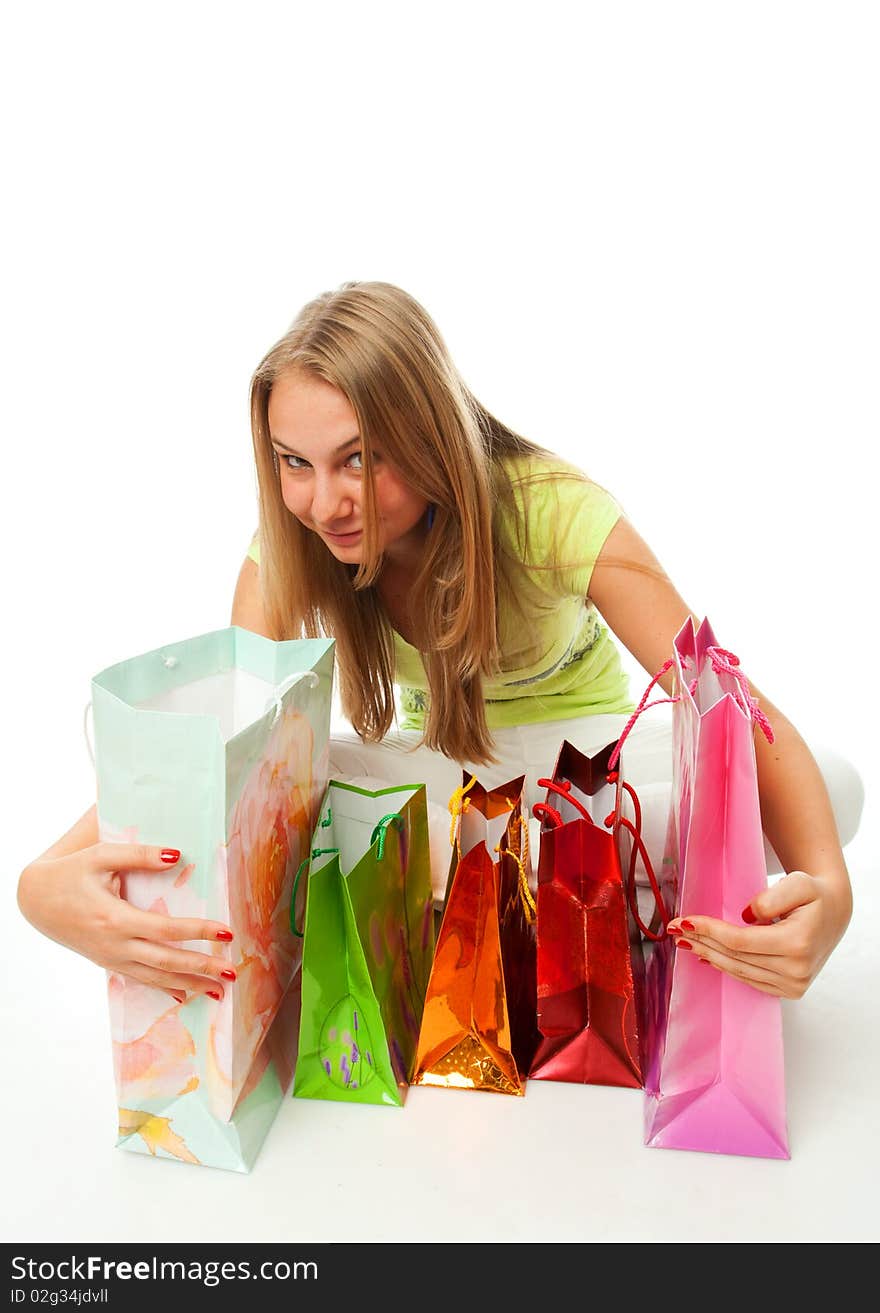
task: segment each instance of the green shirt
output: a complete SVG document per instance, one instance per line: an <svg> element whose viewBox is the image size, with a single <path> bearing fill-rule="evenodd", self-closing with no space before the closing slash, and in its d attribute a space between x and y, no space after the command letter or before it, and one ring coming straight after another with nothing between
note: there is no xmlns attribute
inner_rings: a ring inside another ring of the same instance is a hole
<svg viewBox="0 0 880 1313"><path fill-rule="evenodd" d="M498 625L501 657L499 674L482 678L489 729L604 713L627 713L634 710L618 650L587 595L595 560L622 510L612 496L562 460L528 456L506 458L514 489L514 511L504 513L500 527L503 540L522 562L511 602L500 589ZM427 679L419 652L394 631L395 681L399 690L400 728L422 730L428 699ZM259 547L256 535L247 554L259 564Z"/></svg>

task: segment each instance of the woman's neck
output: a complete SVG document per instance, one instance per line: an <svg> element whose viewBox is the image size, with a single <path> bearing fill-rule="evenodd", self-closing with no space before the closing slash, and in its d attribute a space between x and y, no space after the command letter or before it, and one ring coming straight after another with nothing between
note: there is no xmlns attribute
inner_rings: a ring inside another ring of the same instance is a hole
<svg viewBox="0 0 880 1313"><path fill-rule="evenodd" d="M383 548L384 565L383 570L389 565L394 573L405 573L413 577L417 574L422 562L427 534L427 527L422 519L407 533Z"/></svg>

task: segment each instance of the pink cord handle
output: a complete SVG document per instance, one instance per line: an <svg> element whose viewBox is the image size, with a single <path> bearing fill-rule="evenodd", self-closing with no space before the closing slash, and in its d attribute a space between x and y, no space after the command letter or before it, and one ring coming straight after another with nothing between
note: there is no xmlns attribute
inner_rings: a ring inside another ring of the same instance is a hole
<svg viewBox="0 0 880 1313"><path fill-rule="evenodd" d="M608 766L609 770L613 770L619 758L623 743L629 734L636 721L643 712L653 706L678 701L678 697L658 699L651 703L647 702L651 689L674 664L674 658L670 658L663 665L649 683L636 710L627 722L609 759Z"/></svg>
<svg viewBox="0 0 880 1313"><path fill-rule="evenodd" d="M735 680L745 703L745 709L761 730L768 742L772 745L775 736L768 720L749 691L748 682L743 672L739 668L740 660L734 653L716 646L709 646L706 650L715 671L732 676Z"/></svg>

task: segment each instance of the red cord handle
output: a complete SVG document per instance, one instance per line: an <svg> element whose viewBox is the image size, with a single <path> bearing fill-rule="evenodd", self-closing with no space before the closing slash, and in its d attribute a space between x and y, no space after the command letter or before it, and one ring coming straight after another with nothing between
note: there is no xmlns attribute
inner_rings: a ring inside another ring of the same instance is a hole
<svg viewBox="0 0 880 1313"><path fill-rule="evenodd" d="M613 811L605 819L604 824L610 828L617 821L632 835L633 845L626 881L626 896L632 914L641 933L650 940L658 942L665 937L666 927L669 919L652 864L641 836L642 814L640 803L636 791L626 781L622 781L621 786L632 800L635 816L635 824ZM638 907L635 884L635 869L638 856L642 858L663 928L659 935L643 923ZM571 794L572 784L568 781L554 781L544 777L537 780L538 786L565 797L588 823L596 824L581 803ZM560 812L545 802L533 805L532 812L536 817L547 820L555 829L563 825ZM610 786L618 781L618 772L612 770L606 777L606 781Z"/></svg>
<svg viewBox="0 0 880 1313"><path fill-rule="evenodd" d="M551 828L560 828L563 824L562 816L559 811L548 804L542 803L536 803L531 810L534 817L549 824Z"/></svg>
<svg viewBox="0 0 880 1313"><path fill-rule="evenodd" d="M665 937L666 927L669 919L655 873L640 832L641 826L641 811L637 796L631 787L624 782L623 786L632 798L636 812L636 826L625 817L618 815L617 820L631 835L634 841L626 881L626 894L632 914L641 933L653 942L658 942ZM663 928L662 933L658 934L645 925L641 918L636 897L635 876L636 861L638 856L642 858ZM613 825L616 815L612 813L605 820L606 825Z"/></svg>
<svg viewBox="0 0 880 1313"><path fill-rule="evenodd" d="M538 786L565 797L584 819L591 824L595 823L589 813L577 798L571 796L572 784L568 781L555 781L540 777L537 781ZM559 819L560 824L562 823L561 816L555 809L551 809ZM537 803L533 810L533 814L537 808L545 805Z"/></svg>

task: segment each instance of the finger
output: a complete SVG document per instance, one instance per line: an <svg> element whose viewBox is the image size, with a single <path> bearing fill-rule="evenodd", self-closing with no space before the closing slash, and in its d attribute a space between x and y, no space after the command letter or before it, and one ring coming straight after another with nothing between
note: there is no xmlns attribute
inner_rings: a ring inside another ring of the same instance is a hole
<svg viewBox="0 0 880 1313"><path fill-rule="evenodd" d="M129 947L132 957L145 965L162 973L175 973L193 978L209 978L215 985L234 984L237 973L224 958L205 955L142 939Z"/></svg>
<svg viewBox="0 0 880 1313"><path fill-rule="evenodd" d="M767 925L739 927L717 918L695 915L690 915L670 922L667 931L674 939L683 938L694 943L710 943L725 951L739 954L782 954L789 951L790 928L781 923Z"/></svg>
<svg viewBox="0 0 880 1313"><path fill-rule="evenodd" d="M187 996L207 996L219 1001L224 997L225 991L221 983L208 977L163 971L133 959L119 968L122 973L135 979L141 983L158 989L174 997L181 993L184 998L175 998L176 1002L187 1002Z"/></svg>
<svg viewBox="0 0 880 1313"><path fill-rule="evenodd" d="M195 918L171 917L135 908L126 902L121 915L121 925L134 937L152 940L179 941L215 941L229 943L234 939L232 931L221 922Z"/></svg>
<svg viewBox="0 0 880 1313"><path fill-rule="evenodd" d="M747 980L743 977L739 977L755 989L770 995L781 998L785 996L785 991L782 986L774 983L768 983L752 979ZM715 970L722 972L723 968L721 966L711 962L708 958L702 960L709 966L713 966ZM728 974L734 974L730 972Z"/></svg>
<svg viewBox="0 0 880 1313"><path fill-rule="evenodd" d="M141 844L124 844L105 842L99 842L87 850L93 869L101 871L148 870L169 870L179 862L181 854L178 849L168 846L157 846Z"/></svg>
<svg viewBox="0 0 880 1313"><path fill-rule="evenodd" d="M786 916L798 907L814 900L819 896L815 880L804 872L794 871L786 875L770 887L763 889L751 899L742 912L742 919L748 924L759 922L769 922L776 918Z"/></svg>
<svg viewBox="0 0 880 1313"><path fill-rule="evenodd" d="M699 961L706 961L731 975L741 979L748 978L750 983L756 980L782 988L786 986L786 973L779 970L780 958L757 955L744 956L727 953L720 946L703 943L692 945L692 953Z"/></svg>

